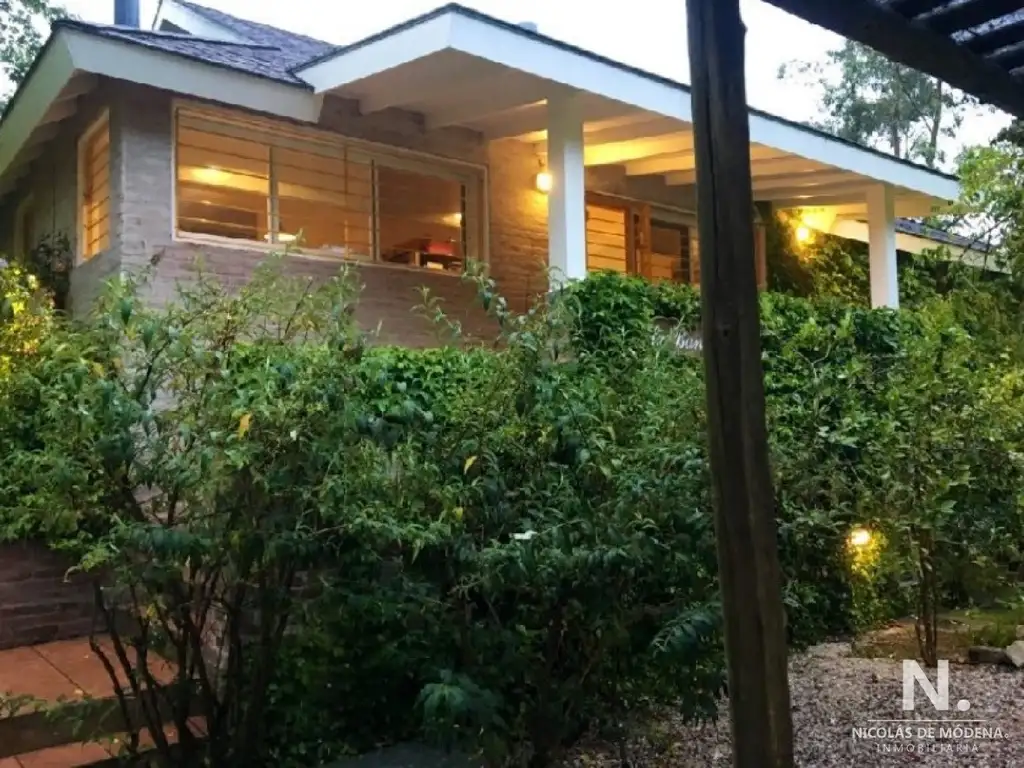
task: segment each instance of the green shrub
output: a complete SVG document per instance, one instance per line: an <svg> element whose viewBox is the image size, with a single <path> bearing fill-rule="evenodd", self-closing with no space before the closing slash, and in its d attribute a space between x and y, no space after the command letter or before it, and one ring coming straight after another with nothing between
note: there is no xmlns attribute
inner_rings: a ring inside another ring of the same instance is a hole
<svg viewBox="0 0 1024 768"><path fill-rule="evenodd" d="M45 311L28 347L11 311L0 331L0 350L15 350L0 386L0 436L8 450L0 471L0 537L37 536L80 555L85 571L101 568L121 588L97 597L115 637L111 600L125 600L141 621L123 644L174 655L201 685L214 739L185 745L188 756L216 764L307 766L383 743L419 737L480 751L496 763L545 765L592 727L614 732L657 707L672 707L685 719L711 718L725 684L705 434L702 360L677 348L678 333L700 328L700 298L692 288L605 274L583 281L523 315L511 315L486 279L478 284L503 331L492 349L371 349L350 323L353 287L344 275L320 288L285 279L269 266L238 296L204 279L165 309L146 306L129 282L112 284L91 326L79 329ZM921 596L963 605L1001 597L1024 536L1018 500L1024 419L1018 412L1024 376L1006 360L974 347L949 303L919 313L875 311L766 293L761 300L766 401L790 641L797 647L921 608ZM848 536L856 525L872 529L884 543L876 561L851 552ZM198 653L213 632L231 649L226 668ZM934 581L921 573L921 531L927 531ZM177 699L176 718L191 712Z"/></svg>
<svg viewBox="0 0 1024 768"><path fill-rule="evenodd" d="M481 748L491 759L544 764L594 724L613 725L658 703L674 706L687 718L711 717L725 681L718 636L713 529L708 507L699 370L666 347L652 344L650 323L629 348L633 368L646 387L644 418L636 419L637 403L623 397L614 373L556 349L565 334L563 310L540 312L513 324L499 353L471 353L474 386L444 390L444 418L432 423L429 441L416 423L387 447L393 480L373 489L375 499L400 524L433 525L437 537L408 546L371 539L352 541L335 579L330 577L282 665L274 693L286 715L297 701L311 713L331 707L333 728L313 713L305 739L281 731L277 760L299 760L287 745L325 744L322 728L338 735L333 749L366 748L382 738L399 739L423 730L430 738ZM300 682L310 676L331 680L332 689L308 699ZM406 353L386 352L380 360L402 359L394 376L404 381L409 367ZM425 353L423 365L432 365L436 353ZM388 389L386 365L377 374ZM627 353L612 336L617 353Z"/></svg>

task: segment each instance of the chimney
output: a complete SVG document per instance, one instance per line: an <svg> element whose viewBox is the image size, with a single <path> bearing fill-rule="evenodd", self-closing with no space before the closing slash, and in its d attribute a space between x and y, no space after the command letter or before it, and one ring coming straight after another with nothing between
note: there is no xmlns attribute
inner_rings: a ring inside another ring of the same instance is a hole
<svg viewBox="0 0 1024 768"><path fill-rule="evenodd" d="M114 0L114 24L120 26L133 27L138 28L140 25L140 13L139 0Z"/></svg>
<svg viewBox="0 0 1024 768"><path fill-rule="evenodd" d="M534 33L538 33L538 26L535 22L529 21L519 22L518 26L529 32Z"/></svg>

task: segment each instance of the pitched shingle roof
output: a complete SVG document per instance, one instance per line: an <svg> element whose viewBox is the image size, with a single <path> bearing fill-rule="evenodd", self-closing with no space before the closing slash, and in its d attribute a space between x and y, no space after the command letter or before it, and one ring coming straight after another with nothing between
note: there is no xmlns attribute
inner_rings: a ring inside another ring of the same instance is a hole
<svg viewBox="0 0 1024 768"><path fill-rule="evenodd" d="M198 37L178 32L146 30L130 27L96 24L63 18L53 26L78 29L107 38L135 44L215 65L221 66L290 84L308 87L306 83L292 74L289 70L294 64L294 53L290 54L275 46L264 43L242 43Z"/></svg>
<svg viewBox="0 0 1024 768"><path fill-rule="evenodd" d="M59 20L56 25L80 29L112 39L128 42L286 83L308 87L306 83L295 76L290 70L305 62L334 50L336 46L310 37L239 18L186 0L175 0L176 3L228 30L243 42L227 41L190 35L186 33L97 24L67 19Z"/></svg>
<svg viewBox="0 0 1024 768"><path fill-rule="evenodd" d="M896 219L896 231L903 233L929 239L944 245L984 252L989 250L988 244L984 241L972 239L909 219Z"/></svg>
<svg viewBox="0 0 1024 768"><path fill-rule="evenodd" d="M332 44L299 34L244 19L186 0L173 0L178 4L229 30L236 35L255 44L268 46L278 49L281 60L288 67L293 67L320 56L337 47Z"/></svg>

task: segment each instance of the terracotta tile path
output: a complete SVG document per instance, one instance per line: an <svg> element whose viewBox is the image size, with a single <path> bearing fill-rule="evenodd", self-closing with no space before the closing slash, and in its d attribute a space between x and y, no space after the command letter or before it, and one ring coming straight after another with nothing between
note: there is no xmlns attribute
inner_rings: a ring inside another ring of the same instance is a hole
<svg viewBox="0 0 1024 768"><path fill-rule="evenodd" d="M114 696L113 685L99 658L91 649L87 637L35 646L0 651L0 692L15 695L28 695L54 703L62 697L68 701L85 697L106 698ZM52 748L10 758L0 758L0 768L73 768L110 758L118 746L108 738L104 743L76 744ZM150 665L154 675L161 683L173 679L173 668L165 663ZM108 658L113 659L113 648L108 640L102 640L104 650L110 649Z"/></svg>

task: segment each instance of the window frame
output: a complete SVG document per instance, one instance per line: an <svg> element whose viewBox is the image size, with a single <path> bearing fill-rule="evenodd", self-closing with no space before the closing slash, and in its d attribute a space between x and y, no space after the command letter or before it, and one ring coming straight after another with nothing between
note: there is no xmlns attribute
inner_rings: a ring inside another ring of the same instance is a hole
<svg viewBox="0 0 1024 768"><path fill-rule="evenodd" d="M477 212L466 231L466 258L486 263L490 262L489 211L489 179L486 165L349 137L333 132L264 119L241 112L214 107L176 98L172 104L171 169L171 242L210 245L227 249L270 253L281 250L285 244L181 231L178 225L178 145L179 117L183 112L200 120L206 119L228 127L241 139L266 143L270 151L268 229L276 237L279 224L277 213L280 207L273 156L275 147L313 154L319 154L309 146L320 147L320 154L352 154L364 156L370 164L373 183L371 206L371 260L348 259L329 249L292 246L289 253L305 258L349 264L405 270L461 278L465 272L451 272L382 261L380 247L380 200L376 181L378 168L383 166L435 178L458 182L463 186L468 217L473 207L471 201L475 196Z"/></svg>
<svg viewBox="0 0 1024 768"><path fill-rule="evenodd" d="M110 132L110 120L109 109L104 109L88 126L78 139L76 145L77 170L76 213L75 265L81 265L102 255L106 251L102 250L87 257L85 253L86 244L85 233L85 223L83 214L85 198L86 152L90 141L102 130L107 130L108 136L108 246L105 250L109 250L113 242L113 228L112 224L114 189L114 177L112 165L112 136Z"/></svg>

